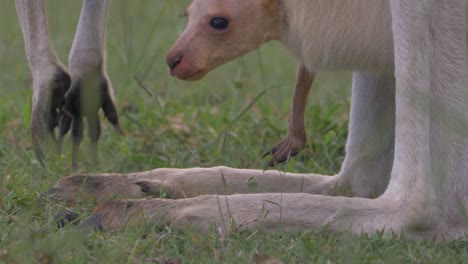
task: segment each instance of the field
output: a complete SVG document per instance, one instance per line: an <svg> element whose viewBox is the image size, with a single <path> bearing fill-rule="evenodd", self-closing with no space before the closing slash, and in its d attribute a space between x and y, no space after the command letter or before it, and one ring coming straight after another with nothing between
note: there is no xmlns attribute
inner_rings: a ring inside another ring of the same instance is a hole
<svg viewBox="0 0 468 264"><path fill-rule="evenodd" d="M119 136L103 118L104 127L99 147L100 165L92 166L86 151L88 142L84 140L79 167L81 172L132 172L164 167L225 166L262 169L267 161L259 157L285 135L295 73L295 62L277 42L269 44L210 73L204 80L196 82L182 82L168 76L165 64L165 53L184 27L183 8L187 0L132 1L114 0L110 11L107 47L107 69L113 83L122 126L127 133L125 137ZM5 1L0 10L0 149L0 263L282 263L468 263L468 245L464 241L441 243L408 241L403 235L385 239L380 235L331 234L325 230L306 231L291 234L280 230L273 234L261 232L245 232L223 236L214 231L202 234L188 230L180 231L167 227L130 229L120 232L99 232L85 233L73 225L57 230L54 215L60 206L41 201L40 194L50 188L61 178L72 173L69 139L61 155L55 152L53 147L47 150L46 168L41 167L33 154L29 129L31 101L31 79L24 52L23 40L16 16L14 1ZM344 154L350 92L350 73L326 73L318 77L309 99L307 110L308 145L303 152L278 169L297 172L338 173ZM49 0L49 22L54 45L62 60L66 63L82 1ZM82 203L69 207L85 218L92 212L94 205ZM135 80L135 76L147 85L144 90Z"/></svg>

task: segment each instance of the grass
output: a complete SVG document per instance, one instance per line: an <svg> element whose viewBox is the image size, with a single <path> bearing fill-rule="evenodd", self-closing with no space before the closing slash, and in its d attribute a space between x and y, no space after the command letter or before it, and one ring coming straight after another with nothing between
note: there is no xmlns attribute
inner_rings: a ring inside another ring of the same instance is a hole
<svg viewBox="0 0 468 264"><path fill-rule="evenodd" d="M192 83L182 82L168 77L164 63L165 53L185 25L182 16L183 1L140 1L136 4L123 0L114 0L110 14L108 33L108 71L114 86L122 124L128 135L122 138L103 120L104 126L100 147L101 162L97 168L91 166L86 154L86 140L82 149L80 167L83 172L130 172L148 170L159 167L184 167L225 165L234 167L263 168L266 160L259 159L261 155L285 135L295 72L294 62L278 44L272 43L212 72L202 81ZM53 218L57 209L55 205L39 203L40 194L52 186L62 177L72 173L70 166L70 146L65 146L64 154L58 155L49 149L46 169L41 168L32 153L29 128L31 96L31 82L13 1L7 1L0 11L0 77L0 263L163 263L167 261L189 263L276 263L321 263L336 262L359 263L366 262L401 263L468 263L468 245L462 241L438 244L431 242L414 242L406 240L403 236L386 239L379 235L330 234L326 230L268 234L261 232L245 232L222 237L216 230L203 235L189 230L177 231L167 227L131 229L120 232L97 232L85 234L72 225L57 231ZM321 75L314 85L307 109L308 146L300 155L293 159L282 169L299 172L336 173L343 159L349 103L349 73ZM69 1L49 0L50 25L54 44L62 60L66 62L79 13L81 1ZM81 204L72 209L87 217L93 209L93 205ZM145 90L135 81L135 77L145 83Z"/></svg>

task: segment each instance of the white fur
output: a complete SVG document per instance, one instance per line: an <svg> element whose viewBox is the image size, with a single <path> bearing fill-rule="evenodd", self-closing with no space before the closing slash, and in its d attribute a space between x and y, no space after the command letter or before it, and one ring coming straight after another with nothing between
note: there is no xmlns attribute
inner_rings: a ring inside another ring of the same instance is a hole
<svg viewBox="0 0 468 264"><path fill-rule="evenodd" d="M72 78L76 74L81 76L85 74L93 73L95 70L99 76L105 65L105 47L106 21L110 0L84 0L83 7L81 13L74 40L69 55L69 67Z"/></svg>
<svg viewBox="0 0 468 264"><path fill-rule="evenodd" d="M32 113L46 113L50 104L51 93L50 84L53 80L57 71L57 67L63 67L54 50L48 36L49 36L47 21L45 0L30 1L26 0L16 0L17 11L24 38L26 54L33 80L33 96ZM47 115L32 115L39 120L32 120L32 128L38 130L47 131L46 124Z"/></svg>
<svg viewBox="0 0 468 264"><path fill-rule="evenodd" d="M74 41L70 52L69 61L70 70L82 71L86 72L86 67L96 68L103 64L104 57L105 29L107 13L110 0L85 0L83 6ZM38 74L43 71L45 65L50 64L54 65L57 64L62 65L57 56L50 42L47 22L46 5L46 0L38 0L34 1L24 0L16 0L16 6L19 20L24 37L26 54L33 76L34 80L49 74ZM39 89L34 86L35 91Z"/></svg>
<svg viewBox="0 0 468 264"><path fill-rule="evenodd" d="M282 42L299 60L311 70L359 70L386 71L391 72L393 68L393 51L391 26L390 5L388 0L358 1L322 0L311 1L305 0L297 0L295 1L282 1L283 8L287 17ZM332 27L321 25L334 25Z"/></svg>

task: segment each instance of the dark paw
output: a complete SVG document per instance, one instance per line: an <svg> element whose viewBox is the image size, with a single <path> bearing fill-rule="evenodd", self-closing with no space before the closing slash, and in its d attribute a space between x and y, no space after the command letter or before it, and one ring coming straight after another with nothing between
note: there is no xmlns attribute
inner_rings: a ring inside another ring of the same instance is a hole
<svg viewBox="0 0 468 264"><path fill-rule="evenodd" d="M80 225L80 228L84 229L84 230L101 231L103 230L102 219L102 217L98 214L93 214L92 216Z"/></svg>
<svg viewBox="0 0 468 264"><path fill-rule="evenodd" d="M42 193L41 193L40 197L42 200L49 201L54 201L61 200L59 195L58 195L62 190L58 188L54 187L53 187Z"/></svg>
<svg viewBox="0 0 468 264"><path fill-rule="evenodd" d="M292 157L298 154L301 151L294 148L293 148L289 142L285 140L283 141L282 141L276 145L271 149L262 155L262 158L264 158L271 155L273 157L268 162L264 168L273 167L278 164L283 163L290 159Z"/></svg>
<svg viewBox="0 0 468 264"><path fill-rule="evenodd" d="M141 192L145 193L146 195L153 196L157 196L159 197L161 189L161 182L157 182L145 180L140 180L133 182L140 187Z"/></svg>
<svg viewBox="0 0 468 264"><path fill-rule="evenodd" d="M54 218L54 222L56 222L58 228L62 228L66 225L70 223L75 224L77 223L77 218L78 220L79 216L78 214L68 210L62 210L58 212Z"/></svg>
<svg viewBox="0 0 468 264"><path fill-rule="evenodd" d="M47 138L49 136L56 142L54 130L58 125L60 116L60 110L65 101L65 95L69 88L71 83L70 75L62 68L57 68L57 72L50 84L51 93L47 95L51 97L50 101L45 98L37 98L33 102L33 107L31 121L31 128L33 148L35 154L42 166L44 166L44 160L45 156L42 150L41 145ZM49 105L42 105L46 103Z"/></svg>

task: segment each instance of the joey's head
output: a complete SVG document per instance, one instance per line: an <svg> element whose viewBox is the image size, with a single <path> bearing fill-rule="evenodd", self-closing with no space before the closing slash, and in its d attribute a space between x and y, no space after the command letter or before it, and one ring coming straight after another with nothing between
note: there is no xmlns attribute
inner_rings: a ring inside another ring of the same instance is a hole
<svg viewBox="0 0 468 264"><path fill-rule="evenodd" d="M280 37L282 26L282 16L280 8L280 0L193 0L186 11L187 23L184 31L167 54L167 62L171 75L183 80L199 80L212 69L259 47L266 42Z"/></svg>

